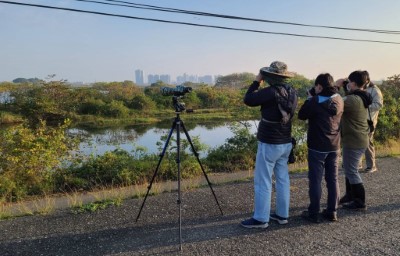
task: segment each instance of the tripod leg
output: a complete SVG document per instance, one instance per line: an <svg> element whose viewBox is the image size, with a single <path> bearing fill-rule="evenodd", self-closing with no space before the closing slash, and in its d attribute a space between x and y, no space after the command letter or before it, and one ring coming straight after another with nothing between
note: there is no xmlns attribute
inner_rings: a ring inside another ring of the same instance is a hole
<svg viewBox="0 0 400 256"><path fill-rule="evenodd" d="M186 136L188 141L189 141L191 148L199 164L207 182L209 187L210 187L212 193L222 215L223 215L223 212L220 205L218 201L215 193L213 189L210 181L207 175L199 158L199 155L195 149L190 137L185 127L183 122L181 120L181 125Z"/></svg>
<svg viewBox="0 0 400 256"><path fill-rule="evenodd" d="M136 219L136 223L137 222L139 218L145 203L151 189L152 185L154 181L158 171L161 164L161 162L164 156L166 151L171 137L174 129L175 129L176 125L176 121L175 119L172 126L166 141L162 152L160 155L160 157L155 171L153 175L150 183L148 187L146 195L143 201Z"/></svg>
<svg viewBox="0 0 400 256"><path fill-rule="evenodd" d="M180 155L180 132L181 120L179 120L179 115L176 120L177 142L176 140L177 146L177 156L176 160L178 172L178 198L177 203L179 206L179 237L180 247L180 251L182 251L182 223L181 219L182 215L181 202L181 168L180 162L181 164Z"/></svg>

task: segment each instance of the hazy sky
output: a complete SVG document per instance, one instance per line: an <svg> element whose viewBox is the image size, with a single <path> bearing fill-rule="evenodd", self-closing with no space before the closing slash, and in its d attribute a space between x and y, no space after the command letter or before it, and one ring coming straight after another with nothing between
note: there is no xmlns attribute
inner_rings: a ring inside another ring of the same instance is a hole
<svg viewBox="0 0 400 256"><path fill-rule="evenodd" d="M342 77L357 69L364 69L369 71L373 80L379 80L400 73L400 44L386 44L318 39L235 31L170 24L31 7L12 5L0 2L0 81L10 81L18 77L29 78L43 78L51 74L57 74L56 78L65 79L71 82L117 81L134 80L134 70L141 69L147 74L169 74L174 77L183 73L202 75L224 75L243 72L257 73L260 67L267 66L274 60L281 60L288 64L289 69L310 78L315 78L320 72L329 72L336 78ZM400 31L400 1L396 0L331 0L287 0L283 1L259 0L204 0L200 1L180 0L124 0L126 2L245 17L308 24L369 29L395 30ZM13 0L15 2L46 5L140 17L275 32L385 41L400 42L400 34L396 35L348 31L233 20L103 5L71 0Z"/></svg>

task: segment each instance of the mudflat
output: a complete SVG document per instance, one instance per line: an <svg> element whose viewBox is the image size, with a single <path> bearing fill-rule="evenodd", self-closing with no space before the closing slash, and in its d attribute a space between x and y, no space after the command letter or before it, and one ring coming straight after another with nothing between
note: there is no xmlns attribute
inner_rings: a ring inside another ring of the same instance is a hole
<svg viewBox="0 0 400 256"><path fill-rule="evenodd" d="M251 217L253 204L253 182L242 182L213 186L224 214L222 216L208 186L191 190L182 191L182 251L179 250L179 210L176 191L148 197L138 222L135 222L143 198L125 200L121 206L108 208L91 213L74 214L68 209L60 209L49 215L26 216L0 221L0 255L148 255L373 255L400 255L400 157L390 157L377 159L378 172L362 174L366 190L367 212L354 212L339 208L337 222L310 223L300 217L301 213L308 205L308 180L306 174L291 174L291 203L289 223L283 226L271 220L267 229L260 230L246 229L239 225L242 220ZM324 189L321 202L323 208L326 204L326 190ZM344 177L341 171L340 178L341 189L344 190Z"/></svg>

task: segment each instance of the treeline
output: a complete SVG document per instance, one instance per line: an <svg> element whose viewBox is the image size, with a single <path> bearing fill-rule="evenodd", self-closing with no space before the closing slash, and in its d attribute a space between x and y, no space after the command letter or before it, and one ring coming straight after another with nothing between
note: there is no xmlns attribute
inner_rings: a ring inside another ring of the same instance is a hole
<svg viewBox="0 0 400 256"><path fill-rule="evenodd" d="M68 118L75 122L90 120L90 117L116 118L120 119L129 118L162 117L167 112L173 112L172 97L161 95L160 88L174 86L165 84L161 81L144 88L136 85L130 81L107 83L103 82L95 83L89 87L73 87L65 81L43 81L31 83L24 79L22 83L0 83L0 91L7 91L11 100L3 102L0 106L0 112L19 115L27 119L32 123L37 123L42 119L49 123L60 122ZM248 112L257 113L244 107L242 100L247 87L255 77L251 74L244 73L230 75L219 78L215 86L200 84L187 83L183 86L193 87L193 91L185 95L183 100L187 109L220 111L225 112L240 112L244 115ZM298 75L293 81L294 85L301 90L310 87L310 81Z"/></svg>
<svg viewBox="0 0 400 256"><path fill-rule="evenodd" d="M40 120L45 120L50 123L59 122L68 117L75 122L81 121L90 116L110 118L119 118L152 117L162 116L167 112L173 112L172 98L168 96L163 96L160 91L161 87L172 86L159 82L144 88L137 86L132 82L128 81L123 82L97 83L90 87L79 88L73 87L62 81L52 81L39 84L24 83L20 84L14 84L4 83L0 84L2 91L8 90L11 100L1 103L1 111L20 115L28 119L31 123L36 123ZM213 87L201 84L185 84L194 87L193 91L185 95L183 100L187 109L218 109L231 110L243 107L242 104L243 90L227 87Z"/></svg>

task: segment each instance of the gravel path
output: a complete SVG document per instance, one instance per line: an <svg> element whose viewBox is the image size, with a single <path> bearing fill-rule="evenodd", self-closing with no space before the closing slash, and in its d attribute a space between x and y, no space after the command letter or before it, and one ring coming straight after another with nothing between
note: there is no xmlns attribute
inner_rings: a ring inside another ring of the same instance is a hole
<svg viewBox="0 0 400 256"><path fill-rule="evenodd" d="M308 203L306 175L291 175L292 192L289 224L282 225L272 222L266 230L255 230L242 228L239 224L242 220L251 216L253 204L253 182L246 182L213 186L224 213L222 217L208 186L206 187L182 192L182 228L183 250L179 252L179 234L177 193L166 193L148 198L138 223L134 222L143 199L134 199L126 200L121 207L113 207L93 213L73 214L68 210L60 210L48 216L30 216L0 221L0 255L64 255L69 256L80 255L264 255L400 255L400 157L378 159L379 172L363 175L366 189L368 209L366 213L350 212L339 208L338 213L339 221L334 223L326 222L315 224L309 223L301 219L300 214L306 208ZM344 178L341 173L340 184L344 188Z"/></svg>

